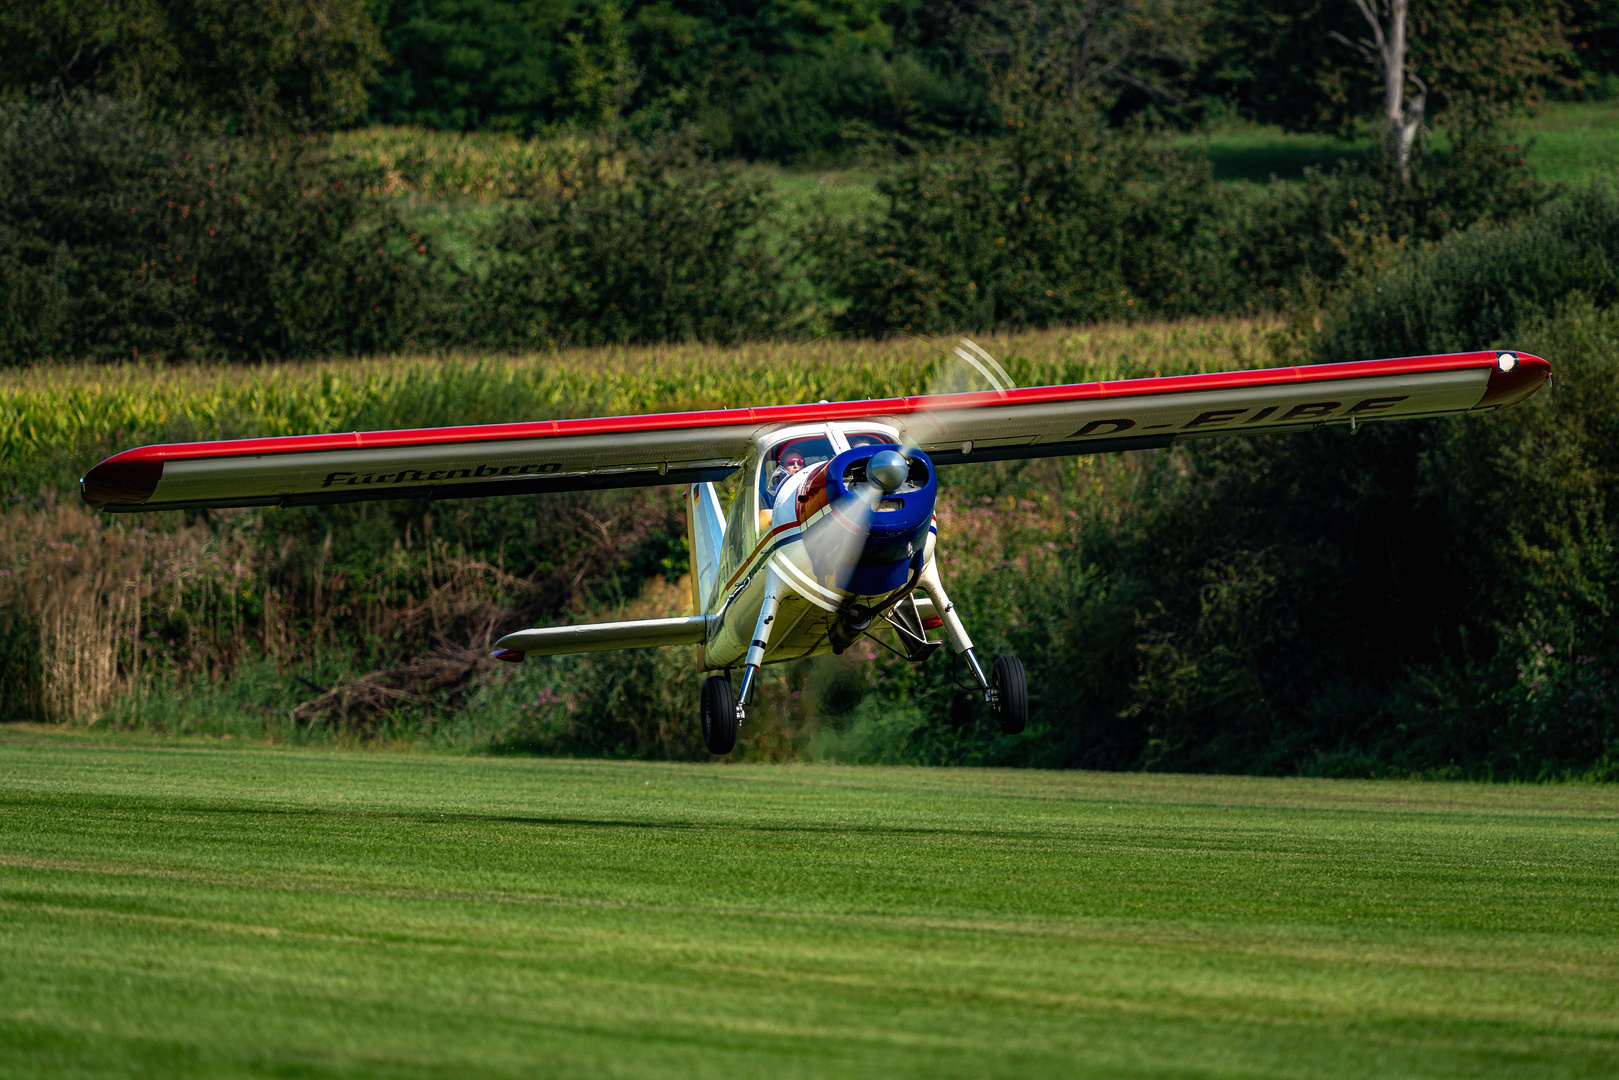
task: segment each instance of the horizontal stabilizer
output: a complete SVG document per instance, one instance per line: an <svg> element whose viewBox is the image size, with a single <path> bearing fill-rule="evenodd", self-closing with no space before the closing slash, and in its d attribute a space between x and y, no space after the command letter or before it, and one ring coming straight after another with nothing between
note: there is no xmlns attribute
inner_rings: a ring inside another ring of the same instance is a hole
<svg viewBox="0 0 1619 1080"><path fill-rule="evenodd" d="M497 653L503 651L540 656L615 650L702 644L707 638L708 618L703 616L624 621L521 630L503 637L494 645Z"/></svg>

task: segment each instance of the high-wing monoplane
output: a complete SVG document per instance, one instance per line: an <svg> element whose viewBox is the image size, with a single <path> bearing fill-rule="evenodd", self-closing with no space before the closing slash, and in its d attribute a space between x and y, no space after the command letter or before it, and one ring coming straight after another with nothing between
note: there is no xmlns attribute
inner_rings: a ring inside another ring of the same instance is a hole
<svg viewBox="0 0 1619 1080"><path fill-rule="evenodd" d="M683 413L157 445L128 450L98 463L80 481L84 501L109 511L307 505L377 499L448 499L653 485L685 487L694 614L684 617L537 628L511 633L496 642L496 658L517 662L531 656L665 646L700 646L705 681L700 712L704 742L715 755L732 751L761 666L846 649L862 636L886 627L907 659L920 662L945 645L961 658L1004 732L1022 731L1029 702L1023 665L1009 655L985 665L945 588L937 557L938 466L1162 448L1188 439L1297 432L1320 427L1492 411L1522 401L1550 377L1550 365L1536 356L1500 350L1335 364L1016 389L989 356L965 341L956 351L992 388L974 392ZM740 484L728 508L722 508L715 484L741 471Z"/></svg>

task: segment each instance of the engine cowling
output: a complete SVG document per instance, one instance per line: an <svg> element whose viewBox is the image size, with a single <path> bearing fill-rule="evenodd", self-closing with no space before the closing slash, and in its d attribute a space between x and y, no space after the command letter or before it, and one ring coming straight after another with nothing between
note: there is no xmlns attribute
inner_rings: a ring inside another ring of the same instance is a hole
<svg viewBox="0 0 1619 1080"><path fill-rule="evenodd" d="M854 562L845 589L859 596L882 595L904 586L915 560L923 555L935 509L937 483L934 465L924 452L891 444L853 447L820 466L793 492L782 493L791 497L793 516L802 528L805 547L818 578L836 574L840 563ZM898 475L895 457L905 464L903 476ZM776 520L782 520L787 507L778 505Z"/></svg>

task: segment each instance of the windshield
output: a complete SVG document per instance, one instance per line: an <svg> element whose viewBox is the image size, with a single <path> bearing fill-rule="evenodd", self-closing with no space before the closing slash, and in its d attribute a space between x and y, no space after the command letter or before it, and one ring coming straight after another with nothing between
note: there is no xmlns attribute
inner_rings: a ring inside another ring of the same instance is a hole
<svg viewBox="0 0 1619 1080"><path fill-rule="evenodd" d="M760 485L761 508L771 508L782 484L791 476L805 468L831 459L834 455L832 444L827 437L808 437L783 442L767 452L761 464L762 476L765 482Z"/></svg>

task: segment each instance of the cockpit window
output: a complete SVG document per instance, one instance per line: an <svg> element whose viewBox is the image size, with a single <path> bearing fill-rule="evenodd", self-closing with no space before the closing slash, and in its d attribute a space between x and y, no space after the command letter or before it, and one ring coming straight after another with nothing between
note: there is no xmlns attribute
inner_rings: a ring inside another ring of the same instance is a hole
<svg viewBox="0 0 1619 1080"><path fill-rule="evenodd" d="M852 433L847 436L847 440L851 448L864 446L879 445L891 442L890 437L883 435L871 433Z"/></svg>
<svg viewBox="0 0 1619 1080"><path fill-rule="evenodd" d="M809 437L787 441L778 445L767 452L761 464L762 474L765 480L760 489L762 509L772 507L778 492L787 479L801 470L833 458L834 452L830 440L824 437Z"/></svg>

